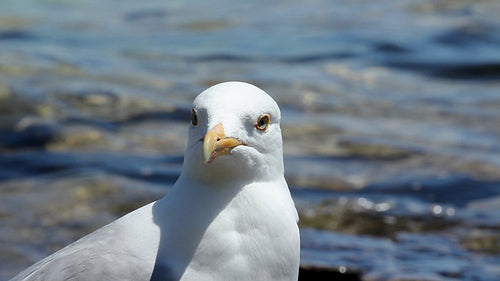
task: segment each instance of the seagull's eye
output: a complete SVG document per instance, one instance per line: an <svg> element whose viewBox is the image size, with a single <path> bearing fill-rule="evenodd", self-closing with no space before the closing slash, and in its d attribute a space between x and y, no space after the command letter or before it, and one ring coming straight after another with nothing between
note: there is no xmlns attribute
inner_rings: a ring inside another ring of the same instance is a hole
<svg viewBox="0 0 500 281"><path fill-rule="evenodd" d="M265 115L260 116L258 120L257 121L256 125L255 125L257 129L263 131L267 129L270 122L270 116L267 114L263 114Z"/></svg>
<svg viewBox="0 0 500 281"><path fill-rule="evenodd" d="M192 109L191 119L191 123L193 126L197 126L198 122L198 119L197 114L195 110L196 109Z"/></svg>

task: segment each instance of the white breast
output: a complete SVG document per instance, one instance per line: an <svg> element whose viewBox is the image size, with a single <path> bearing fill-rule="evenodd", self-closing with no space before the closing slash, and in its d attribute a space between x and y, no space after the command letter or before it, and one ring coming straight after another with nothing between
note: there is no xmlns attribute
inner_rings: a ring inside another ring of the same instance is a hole
<svg viewBox="0 0 500 281"><path fill-rule="evenodd" d="M167 261L183 259L184 263L170 264L172 270L181 276L181 280L297 280L298 276L299 252L299 235L296 212L285 181L281 181L273 183L254 183L243 188L215 215L201 237L189 236L197 231L192 229L183 240L170 239L161 252L168 254L163 258ZM213 195L210 188L200 192L191 209L193 213L178 219L189 220L198 225L196 213L203 219L213 206L207 206L205 202L214 202L213 198L206 198L213 196L225 196L217 193L225 193L218 188ZM178 256L174 258L167 255L175 255L181 252L186 253L192 250L185 249L183 243L187 243L197 245L193 253L183 258ZM182 226L186 227L185 221ZM171 243L182 243L176 245Z"/></svg>

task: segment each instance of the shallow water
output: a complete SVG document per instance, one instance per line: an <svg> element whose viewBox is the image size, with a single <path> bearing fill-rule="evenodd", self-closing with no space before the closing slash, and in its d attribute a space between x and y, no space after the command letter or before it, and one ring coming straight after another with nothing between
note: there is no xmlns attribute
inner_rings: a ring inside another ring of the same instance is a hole
<svg viewBox="0 0 500 281"><path fill-rule="evenodd" d="M263 88L277 100L283 112L286 175L301 215L303 264L361 271L364 280L492 280L500 278L500 51L500 4L496 1L331 1L244 2L228 5L221 1L206 3L199 1L46 1L0 1L0 234L0 279L6 279L40 258L138 206L162 196L174 182L180 171L191 101L199 92L218 81L235 80L249 81Z"/></svg>

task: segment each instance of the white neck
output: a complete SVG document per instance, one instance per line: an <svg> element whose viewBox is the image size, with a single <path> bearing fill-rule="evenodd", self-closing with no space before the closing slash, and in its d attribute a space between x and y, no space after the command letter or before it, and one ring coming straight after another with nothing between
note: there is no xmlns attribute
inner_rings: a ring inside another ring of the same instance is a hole
<svg viewBox="0 0 500 281"><path fill-rule="evenodd" d="M182 275L187 280L272 280L269 275L273 272L260 272L262 268L267 268L271 265L285 270L290 267L290 263L297 263L298 235L296 220L296 212L287 187L283 178L270 182L262 182L238 186L212 186L199 183L182 176L167 197L158 202L157 211L171 216L162 218L161 228L166 230L161 234L160 250L166 263L172 260L180 260L178 264L168 264L177 275ZM281 252L286 261L286 265L277 260L275 251ZM216 272L211 268L203 268L205 264L217 264ZM246 272L236 272L235 268L243 268ZM259 252L259 257L251 256ZM184 204L190 202L189 207ZM179 228L186 231L179 232Z"/></svg>

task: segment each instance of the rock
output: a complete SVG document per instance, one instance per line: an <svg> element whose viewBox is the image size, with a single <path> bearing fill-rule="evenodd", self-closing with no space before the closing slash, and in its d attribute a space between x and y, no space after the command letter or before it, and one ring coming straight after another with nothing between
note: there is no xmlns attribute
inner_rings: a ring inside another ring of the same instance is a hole
<svg viewBox="0 0 500 281"><path fill-rule="evenodd" d="M301 265L299 272L299 281L307 281L311 280L318 281L328 280L329 281L333 280L340 281L361 281L361 272L348 270L342 266L339 269L335 268L316 266L305 265Z"/></svg>

